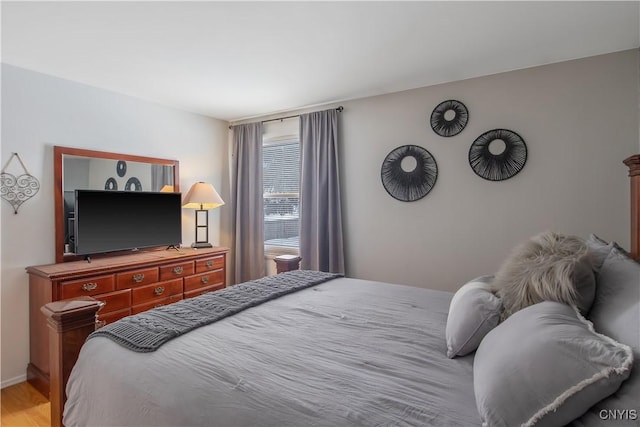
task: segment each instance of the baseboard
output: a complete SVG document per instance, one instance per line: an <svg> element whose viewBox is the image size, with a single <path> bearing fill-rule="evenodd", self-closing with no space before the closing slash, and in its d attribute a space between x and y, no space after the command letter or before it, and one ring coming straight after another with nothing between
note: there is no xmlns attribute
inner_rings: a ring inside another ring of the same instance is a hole
<svg viewBox="0 0 640 427"><path fill-rule="evenodd" d="M26 374L25 374L6 380L2 381L0 384L0 389L4 389L5 388L19 383L24 382L27 380Z"/></svg>

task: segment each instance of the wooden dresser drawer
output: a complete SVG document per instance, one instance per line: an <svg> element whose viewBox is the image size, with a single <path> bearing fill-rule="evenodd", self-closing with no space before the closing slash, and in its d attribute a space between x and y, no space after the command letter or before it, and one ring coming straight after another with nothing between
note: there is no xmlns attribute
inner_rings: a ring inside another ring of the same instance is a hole
<svg viewBox="0 0 640 427"><path fill-rule="evenodd" d="M104 302L105 305L103 307L99 312L101 314L105 314L127 308L128 309L131 305L131 292L130 288L125 290L117 291L105 294L97 295L94 297L98 300Z"/></svg>
<svg viewBox="0 0 640 427"><path fill-rule="evenodd" d="M129 315L140 313L160 305L166 305L177 302L187 296L196 296L203 293L224 288L226 284L226 257L229 248L218 247L197 249L185 247L178 251L159 248L119 254L95 256L90 263L77 257L66 257L63 263L26 267L29 278L29 364L27 368L27 380L45 396L49 395L50 374L55 367L57 373L59 367L50 364L50 329L40 308L51 302L88 296L107 303L97 314L99 321L109 324ZM165 288L162 292L155 290L159 287ZM56 393L61 391L54 387Z"/></svg>
<svg viewBox="0 0 640 427"><path fill-rule="evenodd" d="M158 267L141 269L116 274L116 289L124 289L136 287L156 282L159 280Z"/></svg>
<svg viewBox="0 0 640 427"><path fill-rule="evenodd" d="M200 288L193 291L187 292L185 292L184 297L185 299L199 296L208 292L220 290L225 288L225 284L216 284L218 285L211 286L204 288Z"/></svg>
<svg viewBox="0 0 640 427"><path fill-rule="evenodd" d="M175 279L168 281L160 282L149 285L138 287L131 290L132 294L132 305L136 305L157 299L161 299L183 293L183 286L182 279Z"/></svg>
<svg viewBox="0 0 640 427"><path fill-rule="evenodd" d="M225 281L225 274L224 270L217 270L211 272L198 274L193 276L187 277L184 280L184 292L189 292L197 289L221 284L224 285Z"/></svg>
<svg viewBox="0 0 640 427"><path fill-rule="evenodd" d="M157 300L138 305L134 306L131 310L132 314L137 314L154 308L173 303L179 301L183 299L183 294L175 295L166 298Z"/></svg>
<svg viewBox="0 0 640 427"><path fill-rule="evenodd" d="M195 269L195 273L200 273L220 269L225 267L225 255L220 255L200 260L196 260L195 265L196 265Z"/></svg>
<svg viewBox="0 0 640 427"><path fill-rule="evenodd" d="M61 282L61 299L67 299L82 296L87 296L110 292L115 290L115 283L113 275L106 275L104 276L90 277L85 279L68 281Z"/></svg>
<svg viewBox="0 0 640 427"><path fill-rule="evenodd" d="M103 322L106 324L112 323L124 317L131 315L131 308L127 308L122 310L101 314L98 315L98 321Z"/></svg>
<svg viewBox="0 0 640 427"><path fill-rule="evenodd" d="M194 274L194 265L193 261L189 261L191 262L186 262L177 264L173 264L165 266L160 267L160 280L168 280L186 276Z"/></svg>

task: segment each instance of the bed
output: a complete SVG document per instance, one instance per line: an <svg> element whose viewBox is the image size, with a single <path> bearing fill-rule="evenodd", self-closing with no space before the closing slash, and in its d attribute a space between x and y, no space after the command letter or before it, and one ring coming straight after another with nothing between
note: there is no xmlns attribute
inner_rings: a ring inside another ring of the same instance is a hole
<svg viewBox="0 0 640 427"><path fill-rule="evenodd" d="M109 425L182 425L259 426L309 425L326 426L349 425L421 425L464 426L481 424L474 403L472 381L472 358L446 359L443 332L451 294L346 278L337 278L256 306L172 340L150 353L135 353L104 337L91 339L86 343L70 380L65 425L91 425L108 420ZM109 368L115 360L125 360L115 371ZM86 405L99 400L101 405Z"/></svg>
<svg viewBox="0 0 640 427"><path fill-rule="evenodd" d="M229 294L244 286L253 289L268 289L270 282L234 286L220 293L220 300L229 300L238 307L199 327L184 326L181 319L159 332L154 320L173 321L169 312L152 310L147 320L121 324L120 332L100 328L84 344L67 382L65 373L59 374L67 395L63 423L68 426L106 425L235 426L390 426L609 425L638 425L640 418L640 330L640 266L637 262L640 191L640 155L626 159L632 175L632 253L627 253L614 243L589 236L590 251L600 257L594 278L595 294L587 314L550 300L529 306L476 336L485 319L460 343L450 337L453 309L467 317L470 308L458 302L466 295L342 277L314 276L315 281L267 294L263 299L235 303ZM139 331L129 331L136 324L158 333L153 340L132 341ZM599 353L585 362L581 358L584 342ZM282 273L286 283L294 283L308 272ZM52 415L59 418L64 400L52 398ZM480 288L487 278L472 279L469 289ZM182 328L180 336L165 332ZM197 303L202 308L211 303L204 299ZM542 345L538 360L530 359Z"/></svg>

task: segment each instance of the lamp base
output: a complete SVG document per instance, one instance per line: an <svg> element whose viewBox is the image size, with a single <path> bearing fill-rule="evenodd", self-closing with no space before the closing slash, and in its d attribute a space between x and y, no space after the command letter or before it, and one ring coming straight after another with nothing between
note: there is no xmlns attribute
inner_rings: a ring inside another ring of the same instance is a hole
<svg viewBox="0 0 640 427"><path fill-rule="evenodd" d="M192 243L191 246L193 248L211 248L214 246L210 243L206 242L200 242L196 243Z"/></svg>

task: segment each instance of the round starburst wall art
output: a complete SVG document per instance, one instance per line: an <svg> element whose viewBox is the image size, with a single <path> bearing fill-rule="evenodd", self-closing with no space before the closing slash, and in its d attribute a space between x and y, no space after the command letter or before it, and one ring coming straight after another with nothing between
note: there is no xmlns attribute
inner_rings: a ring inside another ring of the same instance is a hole
<svg viewBox="0 0 640 427"><path fill-rule="evenodd" d="M469 163L474 172L479 176L487 180L494 181L499 181L511 178L522 170L527 160L527 147L522 137L515 132L505 129L495 129L486 132L479 136L472 144L469 150Z"/></svg>
<svg viewBox="0 0 640 427"><path fill-rule="evenodd" d="M451 137L460 133L467 125L469 118L469 114L467 108L462 102L455 100L447 100L436 106L431 115L430 121L431 127L436 134L445 137Z"/></svg>
<svg viewBox="0 0 640 427"><path fill-rule="evenodd" d="M393 150L387 155L382 164L381 171L381 175L382 183L386 191L394 198L401 201L409 202L419 200L425 196L431 191L437 180L438 170L435 159L430 152L423 148L415 145L404 145Z"/></svg>

